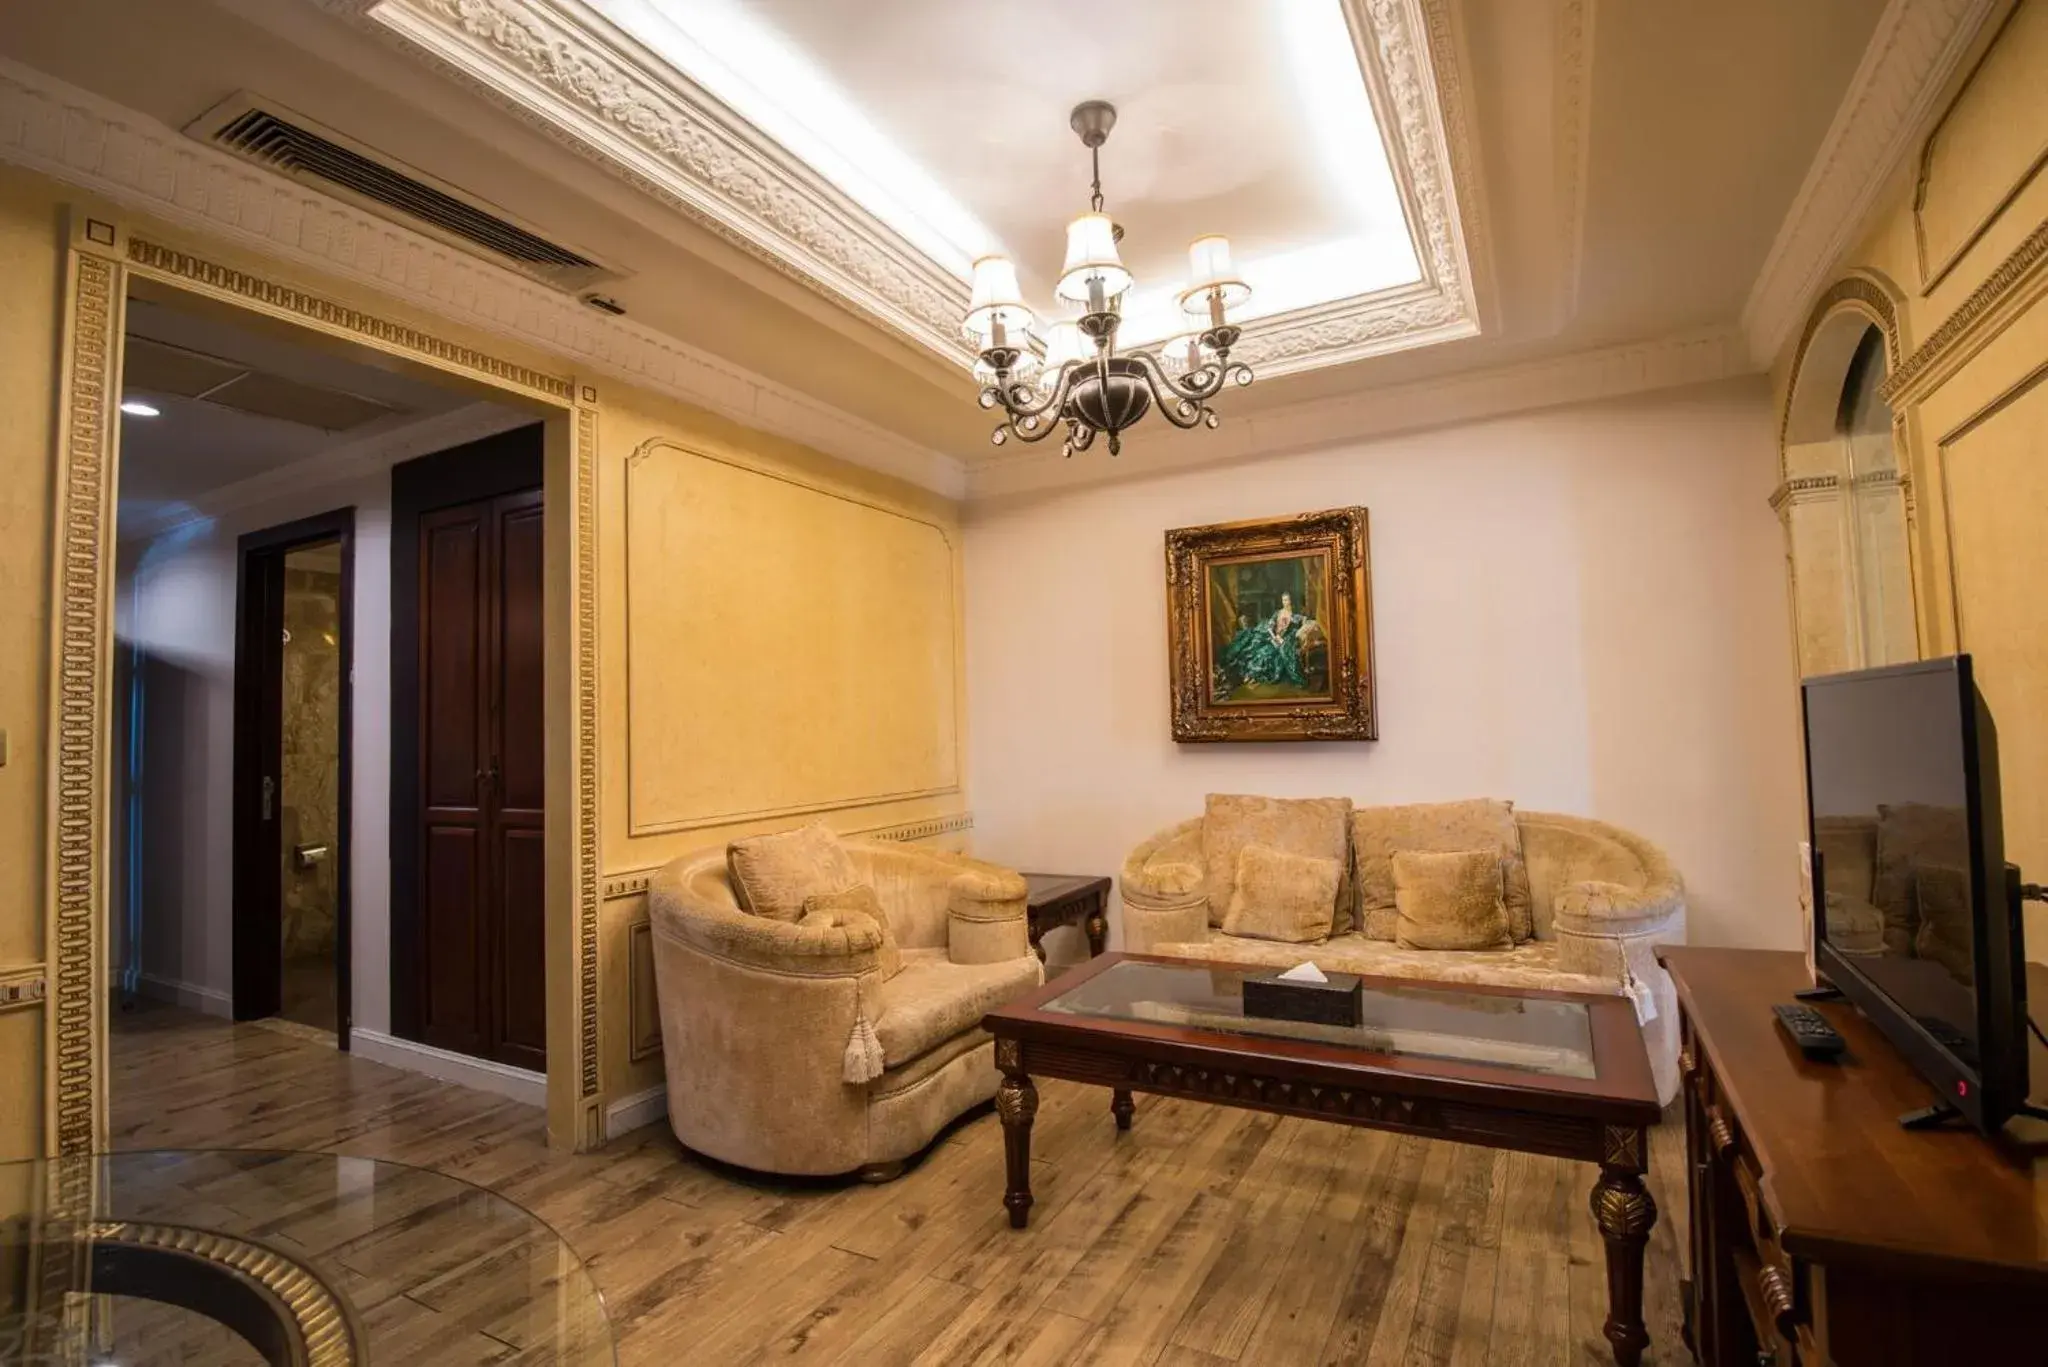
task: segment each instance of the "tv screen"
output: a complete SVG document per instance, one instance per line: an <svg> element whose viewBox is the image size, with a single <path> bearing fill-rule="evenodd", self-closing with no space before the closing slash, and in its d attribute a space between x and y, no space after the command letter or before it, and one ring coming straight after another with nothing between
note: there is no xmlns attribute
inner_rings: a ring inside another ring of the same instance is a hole
<svg viewBox="0 0 2048 1367"><path fill-rule="evenodd" d="M1806 680L1804 688L1810 831L1815 858L1815 956L1824 974L1862 1007L1954 1105L1976 1120L1987 1089L1992 1110L2025 1097L2025 1044L2013 1037L2015 945L2011 937L1998 813L1994 732L1972 682L1968 657L1958 657ZM2018 1095L2011 1096L2016 1062Z"/></svg>

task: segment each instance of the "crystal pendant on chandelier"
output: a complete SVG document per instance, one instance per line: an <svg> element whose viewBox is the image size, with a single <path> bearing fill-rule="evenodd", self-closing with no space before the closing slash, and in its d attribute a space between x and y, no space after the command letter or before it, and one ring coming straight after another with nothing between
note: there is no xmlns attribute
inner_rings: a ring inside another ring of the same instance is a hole
<svg viewBox="0 0 2048 1367"><path fill-rule="evenodd" d="M1069 224L1065 259L1054 291L1057 298L1082 310L1078 317L1053 321L1034 348L1038 320L1021 296L1014 264L997 255L975 261L965 331L976 347L981 405L1005 414L992 436L993 443L1040 441L1064 425L1064 454L1088 449L1101 434L1112 457L1120 452L1122 435L1154 408L1176 428L1215 427L1219 421L1208 401L1228 383L1248 386L1254 377L1248 365L1229 359L1240 332L1228 312L1246 303L1252 291L1233 265L1228 239L1219 235L1198 237L1189 248L1190 283L1176 296L1195 330L1151 351L1116 347L1124 297L1135 283L1118 250L1123 231L1103 209L1099 153L1117 119L1113 105L1091 100L1073 109L1069 123L1090 152L1093 171L1090 209Z"/></svg>

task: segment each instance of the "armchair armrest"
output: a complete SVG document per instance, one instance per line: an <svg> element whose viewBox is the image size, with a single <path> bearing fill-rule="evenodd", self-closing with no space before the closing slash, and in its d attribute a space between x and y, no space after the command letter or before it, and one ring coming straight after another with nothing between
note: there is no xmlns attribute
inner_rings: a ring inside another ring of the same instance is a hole
<svg viewBox="0 0 2048 1367"><path fill-rule="evenodd" d="M1028 926L1028 885L1021 875L1006 868L961 857L962 869L948 883L948 959L955 964L979 964L999 962L1031 955Z"/></svg>
<svg viewBox="0 0 2048 1367"><path fill-rule="evenodd" d="M749 968L792 976L857 978L880 970L883 933L879 926L864 918L843 926L801 925L752 916L731 903L729 889L724 898L707 896L706 882L726 889L722 867L670 866L653 876L649 890L650 920L654 933L702 954Z"/></svg>

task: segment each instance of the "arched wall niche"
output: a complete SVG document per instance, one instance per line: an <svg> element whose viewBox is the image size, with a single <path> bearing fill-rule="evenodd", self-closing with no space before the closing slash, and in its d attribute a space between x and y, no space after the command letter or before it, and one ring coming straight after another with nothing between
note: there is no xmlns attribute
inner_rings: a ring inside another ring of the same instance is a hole
<svg viewBox="0 0 2048 1367"><path fill-rule="evenodd" d="M1900 326L1903 297L1891 282L1876 272L1857 271L1836 282L1815 302L1793 357L1780 420L1781 483L1771 500L1784 526L1801 673L1814 675L1917 659L1919 636L1911 543L1914 511L1907 423L1886 405L1879 390L1906 353Z"/></svg>

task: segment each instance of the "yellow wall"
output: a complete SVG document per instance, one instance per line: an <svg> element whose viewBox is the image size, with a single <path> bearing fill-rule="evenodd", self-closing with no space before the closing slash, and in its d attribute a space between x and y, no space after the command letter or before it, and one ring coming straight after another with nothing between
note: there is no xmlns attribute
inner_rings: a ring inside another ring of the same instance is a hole
<svg viewBox="0 0 2048 1367"><path fill-rule="evenodd" d="M818 818L845 832L890 828L960 811L964 779L964 701L959 542L956 508L942 498L654 395L613 390L601 417L600 499L602 860L609 893L603 905L604 1092L615 1100L661 1083L659 1054L649 1054L653 984L645 940L644 872L684 852Z"/></svg>
<svg viewBox="0 0 2048 1367"><path fill-rule="evenodd" d="M55 188L36 178L0 167L0 372L0 508L0 729L7 733L7 762L0 769L0 982L14 971L42 963L44 955L44 830L50 507L57 376L62 210ZM43 1011L36 1007L0 1009L0 1158L38 1150L42 1145L40 1096L43 1085Z"/></svg>
<svg viewBox="0 0 2048 1367"><path fill-rule="evenodd" d="M607 1104L660 1083L646 947L645 873L674 855L742 833L821 819L840 829L955 837L964 792L964 697L957 511L942 498L599 375L573 377L597 393L599 682L600 1090ZM0 168L0 452L0 727L8 731L10 758L0 773L0 973L42 957L50 525L66 205L79 205L159 243L258 274L549 374L572 375L568 362L450 324L403 302L125 213L35 176ZM40 1147L41 1108L13 1103L41 1091L41 1010L0 1011L0 1157ZM650 818L634 821L634 794Z"/></svg>
<svg viewBox="0 0 2048 1367"><path fill-rule="evenodd" d="M2048 878L2048 538L2041 533L2048 502L2048 237L2048 40L2048 0L2020 0L1959 82L1920 152L1915 174L1877 217L1844 268L1876 277L1898 301L1901 365L1893 377L1892 405L1904 422L1904 460L1913 491L1912 546L1922 653L1970 652L1998 727L2007 856L2037 882ZM2048 962L2048 912L2028 907L2029 957ZM1781 395L1796 356L1789 352L1779 370Z"/></svg>

